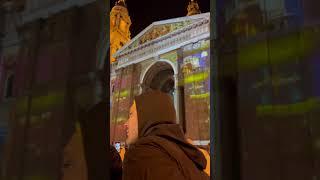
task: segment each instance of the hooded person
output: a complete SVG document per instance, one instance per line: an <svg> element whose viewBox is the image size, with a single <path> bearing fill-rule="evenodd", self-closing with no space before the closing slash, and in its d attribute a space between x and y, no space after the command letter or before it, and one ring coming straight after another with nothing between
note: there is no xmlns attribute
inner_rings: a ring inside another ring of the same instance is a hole
<svg viewBox="0 0 320 180"><path fill-rule="evenodd" d="M170 96L159 91L150 91L136 97L133 104L130 109L130 113L128 121L126 124L127 128L127 139L126 141L129 147L125 155L123 166L123 180L209 180L209 176L203 171L206 166L206 160L203 154L194 146L187 142L181 127L176 122L176 115L172 100Z"/></svg>

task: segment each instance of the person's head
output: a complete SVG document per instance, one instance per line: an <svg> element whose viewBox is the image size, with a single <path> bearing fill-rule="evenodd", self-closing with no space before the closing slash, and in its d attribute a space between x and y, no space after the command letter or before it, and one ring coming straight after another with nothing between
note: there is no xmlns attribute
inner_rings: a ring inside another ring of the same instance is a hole
<svg viewBox="0 0 320 180"><path fill-rule="evenodd" d="M138 138L146 135L149 128L155 125L165 123L175 123L176 119L176 114L174 106L171 97L167 94L163 93L159 91L150 91L142 94L136 97L135 98L131 107L130 106L129 118L126 124L127 128L127 138L126 143L130 145L136 142Z"/></svg>
<svg viewBox="0 0 320 180"><path fill-rule="evenodd" d="M129 144L129 145L135 143L138 138L138 119L137 112L136 103L134 100L133 103L130 108L129 112L129 116L128 120L126 124L126 132L127 136L126 143Z"/></svg>

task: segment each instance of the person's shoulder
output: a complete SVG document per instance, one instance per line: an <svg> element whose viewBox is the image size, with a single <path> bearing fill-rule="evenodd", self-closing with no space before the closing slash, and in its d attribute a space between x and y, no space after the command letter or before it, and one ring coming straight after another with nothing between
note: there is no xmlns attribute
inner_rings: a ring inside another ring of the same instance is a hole
<svg viewBox="0 0 320 180"><path fill-rule="evenodd" d="M210 155L208 151L202 148L198 148L200 152L201 151L204 155Z"/></svg>
<svg viewBox="0 0 320 180"><path fill-rule="evenodd" d="M127 156L128 154L128 158L132 160L151 158L155 158L159 156L162 156L162 158L164 154L166 154L165 152L158 143L159 142L155 141L151 138L143 138L136 143L130 147L126 153Z"/></svg>
<svg viewBox="0 0 320 180"><path fill-rule="evenodd" d="M133 145L128 149L127 153L129 154L141 156L146 156L150 153L155 153L159 151L159 149L155 144L151 143L139 143L138 145L138 143Z"/></svg>

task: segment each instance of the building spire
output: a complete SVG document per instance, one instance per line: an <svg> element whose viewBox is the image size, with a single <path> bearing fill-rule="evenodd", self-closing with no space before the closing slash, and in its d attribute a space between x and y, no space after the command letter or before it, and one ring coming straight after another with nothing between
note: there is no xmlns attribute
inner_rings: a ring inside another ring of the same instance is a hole
<svg viewBox="0 0 320 180"><path fill-rule="evenodd" d="M126 3L126 0L117 0L114 7L111 9L110 16L110 57L111 63L115 62L116 60L113 56L123 45L130 41L130 37L131 33L130 32L131 20L128 11Z"/></svg>
<svg viewBox="0 0 320 180"><path fill-rule="evenodd" d="M118 0L115 5L123 6L124 7L128 7L126 5L126 1L124 0Z"/></svg>
<svg viewBox="0 0 320 180"><path fill-rule="evenodd" d="M190 0L189 5L188 3L187 12L188 10L187 16L191 16L196 14L200 14L201 13L198 3L197 4L196 0Z"/></svg>

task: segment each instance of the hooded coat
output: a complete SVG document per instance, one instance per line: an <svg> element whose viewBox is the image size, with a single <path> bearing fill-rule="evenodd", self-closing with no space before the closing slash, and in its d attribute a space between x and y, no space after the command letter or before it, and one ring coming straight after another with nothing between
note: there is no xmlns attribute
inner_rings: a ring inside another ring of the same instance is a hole
<svg viewBox="0 0 320 180"><path fill-rule="evenodd" d="M123 180L209 180L209 176L203 171L206 166L206 160L204 156L197 148L186 141L184 134L180 126L175 123L175 110L171 98L166 94L156 91L152 91L143 94L135 98L137 108L138 122L138 130L139 136L137 142L131 145L125 155L123 167Z"/></svg>

